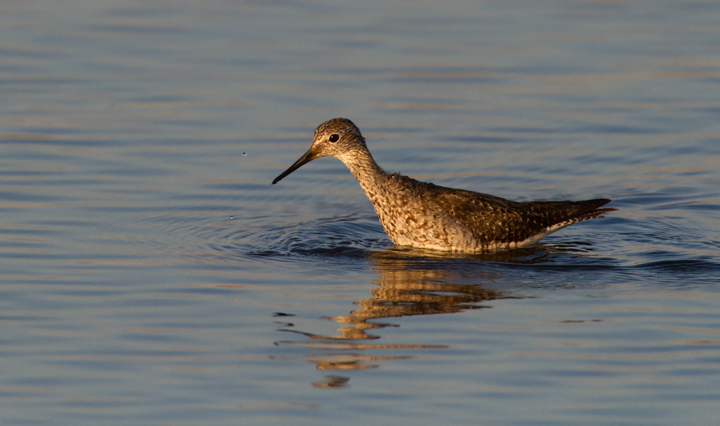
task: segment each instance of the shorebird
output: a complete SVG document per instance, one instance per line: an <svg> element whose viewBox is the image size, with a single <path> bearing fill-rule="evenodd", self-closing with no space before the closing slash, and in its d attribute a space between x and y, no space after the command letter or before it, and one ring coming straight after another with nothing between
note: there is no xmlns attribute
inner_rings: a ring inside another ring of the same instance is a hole
<svg viewBox="0 0 720 426"><path fill-rule="evenodd" d="M331 156L341 160L355 177L370 200L387 235L395 245L469 253L498 249L525 247L558 230L575 223L599 217L603 214L617 210L612 208L598 209L612 200L606 199L596 199L580 201L548 201L516 202L490 195L466 190L449 188L423 182L395 173L387 173L374 160L359 129L352 121L342 118L335 118L320 125L315 131L310 149L283 173L273 180L273 185L305 164L317 158Z"/></svg>

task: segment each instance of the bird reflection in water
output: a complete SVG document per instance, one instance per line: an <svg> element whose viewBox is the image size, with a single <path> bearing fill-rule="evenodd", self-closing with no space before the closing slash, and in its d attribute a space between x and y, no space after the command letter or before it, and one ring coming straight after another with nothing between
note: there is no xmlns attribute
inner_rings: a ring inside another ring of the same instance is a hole
<svg viewBox="0 0 720 426"><path fill-rule="evenodd" d="M372 331L400 326L382 319L418 315L446 314L490 307L481 303L494 299L512 297L495 290L489 290L478 284L457 284L457 282L487 282L500 278L479 270L477 262L469 262L465 259L421 258L408 259L398 258L396 253L387 254L382 252L370 254L373 259L373 266L378 273L377 286L371 290L371 297L354 303L360 307L346 315L325 318L341 324L336 335L322 335L286 328L279 330L303 335L310 339L302 341L278 341L277 345L301 346L306 349L325 351L307 355L302 358L315 364L318 370L332 371L372 369L378 367L381 361L393 361L413 358L413 355L368 354L368 351L404 351L446 349L448 345L418 344L380 344L376 342L381 337ZM313 387L342 387L347 385L349 378L332 374L323 381L313 383Z"/></svg>

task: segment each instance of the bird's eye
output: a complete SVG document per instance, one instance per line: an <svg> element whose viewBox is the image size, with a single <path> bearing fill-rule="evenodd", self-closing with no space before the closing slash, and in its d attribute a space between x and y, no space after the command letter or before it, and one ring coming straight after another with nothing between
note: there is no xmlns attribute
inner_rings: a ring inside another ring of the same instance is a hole
<svg viewBox="0 0 720 426"><path fill-rule="evenodd" d="M329 137L329 141L333 143L338 141L339 139L339 135L337 134L333 134Z"/></svg>

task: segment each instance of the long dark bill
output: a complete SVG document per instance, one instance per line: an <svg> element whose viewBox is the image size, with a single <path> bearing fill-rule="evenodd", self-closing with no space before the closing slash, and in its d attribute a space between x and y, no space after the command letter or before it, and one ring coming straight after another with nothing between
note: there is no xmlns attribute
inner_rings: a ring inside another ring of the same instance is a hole
<svg viewBox="0 0 720 426"><path fill-rule="evenodd" d="M317 158L315 154L312 150L309 150L299 159L285 171L273 180L272 184L275 184L294 171L299 168L303 165Z"/></svg>

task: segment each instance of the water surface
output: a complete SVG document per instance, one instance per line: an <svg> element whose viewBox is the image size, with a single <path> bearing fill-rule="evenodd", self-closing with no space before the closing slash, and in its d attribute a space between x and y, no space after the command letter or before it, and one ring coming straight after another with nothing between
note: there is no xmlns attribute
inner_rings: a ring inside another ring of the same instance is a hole
<svg viewBox="0 0 720 426"><path fill-rule="evenodd" d="M717 51L719 6L713 1L593 2L323 2L134 2L76 0L60 4L43 0L0 4L0 372L2 424L34 425L57 424L292 424L707 425L720 422L720 171L720 57ZM273 187L269 183L307 149L316 125L335 116L350 117L362 130L382 167L441 185L475 190L516 200L610 198L618 212L564 229L528 250L457 256L392 246L355 179L337 159L317 159Z"/></svg>

